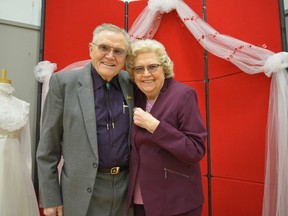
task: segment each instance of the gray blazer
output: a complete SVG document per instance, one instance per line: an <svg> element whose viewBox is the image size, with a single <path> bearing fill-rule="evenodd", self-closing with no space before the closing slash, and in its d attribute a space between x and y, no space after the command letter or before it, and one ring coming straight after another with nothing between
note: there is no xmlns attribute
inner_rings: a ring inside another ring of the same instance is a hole
<svg viewBox="0 0 288 216"><path fill-rule="evenodd" d="M80 216L86 214L90 201L97 173L99 159L98 154L94 101L93 84L91 73L91 64L90 64L79 70L66 71L54 73L51 77L48 92L45 101L42 119L42 127L41 136L37 151L37 160L39 180L40 204L43 208L58 206L64 204L64 211L65 215L75 215ZM127 72L121 71L118 76L119 82L130 112L130 124L132 121L132 110L134 106L133 89L133 85L129 77ZM59 183L57 166L61 158L62 154L64 158L64 167L61 174L61 185Z"/></svg>

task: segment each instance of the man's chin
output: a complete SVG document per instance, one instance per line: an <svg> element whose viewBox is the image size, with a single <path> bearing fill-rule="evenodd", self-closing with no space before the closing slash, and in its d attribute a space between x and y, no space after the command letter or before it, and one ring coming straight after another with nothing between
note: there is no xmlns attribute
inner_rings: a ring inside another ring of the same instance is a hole
<svg viewBox="0 0 288 216"><path fill-rule="evenodd" d="M109 81L113 79L113 77L117 75L118 73L119 72L114 69L115 70L105 70L101 69L103 70L98 71L99 74L104 80Z"/></svg>

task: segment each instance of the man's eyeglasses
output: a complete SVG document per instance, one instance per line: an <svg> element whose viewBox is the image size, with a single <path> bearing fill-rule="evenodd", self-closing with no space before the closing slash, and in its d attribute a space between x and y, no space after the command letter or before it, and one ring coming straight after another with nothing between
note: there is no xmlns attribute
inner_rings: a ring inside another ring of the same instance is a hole
<svg viewBox="0 0 288 216"><path fill-rule="evenodd" d="M116 47L112 47L108 45L104 44L99 44L91 43L96 46L97 46L98 51L102 54L105 55L109 54L111 51L111 50L113 51L113 55L116 57L122 57L126 56L127 51L124 49Z"/></svg>
<svg viewBox="0 0 288 216"><path fill-rule="evenodd" d="M145 66L147 67L143 66L137 66L133 68L134 72L138 74L143 74L145 71L146 68L148 70L148 72L153 73L156 71L157 71L158 67L163 65L159 64L151 64L149 65Z"/></svg>

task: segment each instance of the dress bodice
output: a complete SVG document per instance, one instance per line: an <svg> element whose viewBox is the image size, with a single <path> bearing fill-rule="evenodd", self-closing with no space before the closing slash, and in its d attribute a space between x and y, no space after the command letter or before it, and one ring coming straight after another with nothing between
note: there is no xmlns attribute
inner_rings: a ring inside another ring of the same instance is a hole
<svg viewBox="0 0 288 216"><path fill-rule="evenodd" d="M14 89L11 85L11 84L4 83L0 83L0 135L5 136L5 135L14 136L12 137L17 136L17 131L24 127L28 121L29 119L29 103L28 103L13 96Z"/></svg>
<svg viewBox="0 0 288 216"><path fill-rule="evenodd" d="M35 192L31 178L32 168L31 146L29 122L29 103L28 103L13 96L14 88L9 83L0 83L0 177L0 215L7 215L38 216L40 215L36 195L35 197Z"/></svg>

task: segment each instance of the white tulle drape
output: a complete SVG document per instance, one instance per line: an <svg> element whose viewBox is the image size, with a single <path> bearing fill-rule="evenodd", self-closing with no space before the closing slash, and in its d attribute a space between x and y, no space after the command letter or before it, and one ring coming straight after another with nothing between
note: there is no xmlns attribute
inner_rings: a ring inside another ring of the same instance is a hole
<svg viewBox="0 0 288 216"><path fill-rule="evenodd" d="M52 74L57 68L57 64L53 63L52 63L49 61L40 61L34 68L34 74L35 78L38 82L42 83L41 108L41 114L42 112L42 111L46 95L48 91L49 87L49 81ZM42 117L41 120L39 121L42 121Z"/></svg>
<svg viewBox="0 0 288 216"><path fill-rule="evenodd" d="M269 114L268 113L267 144L266 168L264 193L263 206L263 216L283 216L288 215L288 139L288 92L287 88L288 84L288 73L284 71L279 66L278 71L275 67L275 72L272 76L270 89ZM288 60L287 53L282 53L286 56L282 63L285 63L287 68ZM272 58L283 54L281 53L272 56L270 60L275 62L278 60ZM279 65L281 65L280 61Z"/></svg>
<svg viewBox="0 0 288 216"><path fill-rule="evenodd" d="M35 78L38 82L42 83L41 108L41 114L42 114L43 108L45 102L46 96L48 92L49 88L49 82L52 74L56 71L57 67L57 65L56 63L52 63L49 61L40 61L34 68L34 72ZM58 174L59 180L60 180L62 165L63 167L64 160L62 156L61 159L58 165L58 170L59 176ZM79 64L76 62L75 64L71 64L72 67L76 69L78 68ZM41 130L42 115L40 117L40 132ZM81 63L82 65L82 60Z"/></svg>
<svg viewBox="0 0 288 216"><path fill-rule="evenodd" d="M269 107L267 127L267 141L266 146L267 150L266 161L265 183L262 216L288 216L288 119L288 72L284 69L288 67L288 53L282 52L276 54L270 50L259 47L253 45L229 36L221 34L204 21L189 7L181 0L149 0L147 5L133 24L129 32L133 40L152 38L157 31L157 29L160 24L163 13L167 13L175 9L183 22L191 33L200 44L204 48L209 52L221 58L231 62L244 72L249 74L264 73L269 77L271 76L271 83Z"/></svg>
<svg viewBox="0 0 288 216"><path fill-rule="evenodd" d="M186 3L181 0L149 0L147 5L137 18L129 31L132 41L148 38L153 38L161 22L162 15L171 11L176 10L180 18L191 33L203 48L214 55L231 62L244 72L250 74L265 73L267 77L271 77L271 83L269 101L266 141L266 166L262 216L288 216L288 112L288 73L286 70L288 67L288 52L283 52L275 53L262 47L259 47L218 32L206 22L199 17ZM73 63L62 70L83 68L91 60L85 60ZM47 89L45 82L42 97L45 98Z"/></svg>

